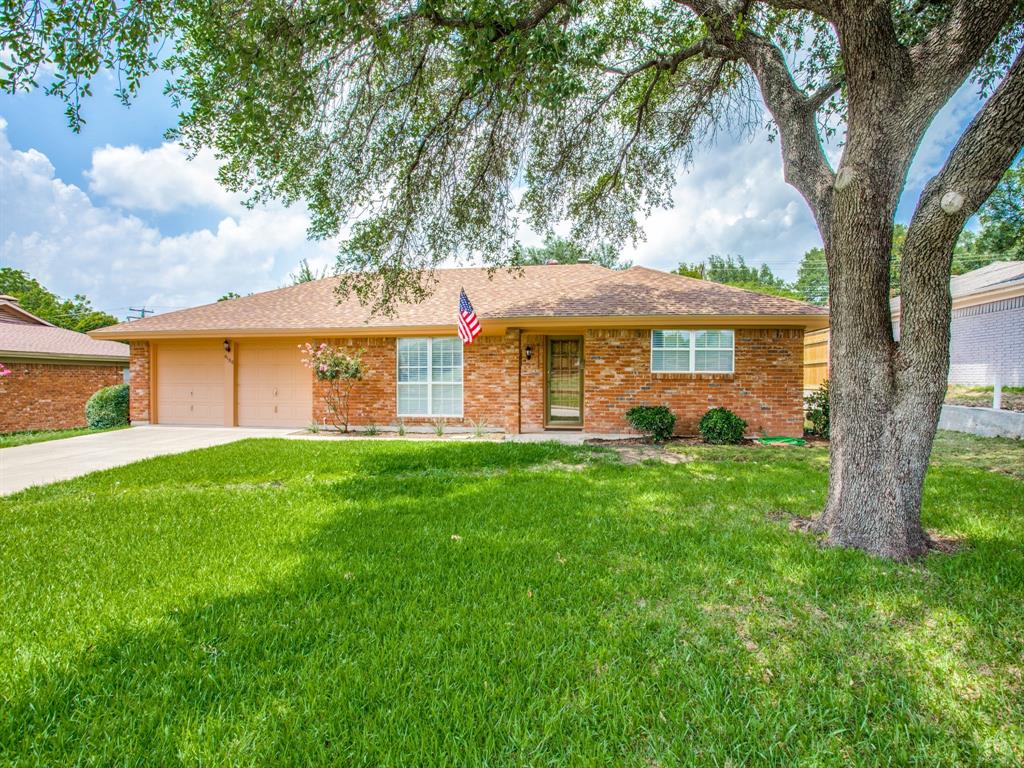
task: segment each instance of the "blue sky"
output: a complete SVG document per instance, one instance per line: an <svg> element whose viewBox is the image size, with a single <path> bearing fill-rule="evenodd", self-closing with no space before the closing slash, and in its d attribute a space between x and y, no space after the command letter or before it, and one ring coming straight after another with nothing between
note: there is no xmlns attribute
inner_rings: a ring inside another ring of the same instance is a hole
<svg viewBox="0 0 1024 768"><path fill-rule="evenodd" d="M162 93L163 75L147 81L139 100L126 110L113 96L110 78L97 79L95 96L86 105L87 124L80 135L69 132L60 102L39 92L0 96L0 265L24 269L61 295L87 294L96 306L123 318L130 307L146 306L161 312L211 301L229 291L245 293L283 286L302 257L318 267L333 264L334 244L307 242L305 210L272 206L249 211L215 183L216 161L207 153L190 162L180 148L163 140L164 131L176 123L176 113ZM667 270L718 253L742 254L750 264L766 263L785 278L793 279L802 253L821 242L804 200L783 182L779 148L760 133L751 138L724 137L713 147L699 152L690 168L680 169L672 209L657 211L645 223L646 239L623 254L635 263ZM938 168L979 104L973 85L965 86L936 119L912 168L898 218L906 221L925 182ZM526 243L540 242L535 234L524 230L522 238Z"/></svg>

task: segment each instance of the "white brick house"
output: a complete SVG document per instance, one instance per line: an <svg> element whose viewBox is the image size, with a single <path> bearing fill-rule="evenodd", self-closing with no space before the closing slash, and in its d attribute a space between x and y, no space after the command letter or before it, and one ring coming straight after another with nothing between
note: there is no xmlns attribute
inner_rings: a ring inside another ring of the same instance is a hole
<svg viewBox="0 0 1024 768"><path fill-rule="evenodd" d="M949 380L951 384L974 385L992 385L997 376L1003 386L1024 386L1024 262L995 262L977 270L953 278L950 283L952 299L951 352ZM891 302L894 332L899 337L900 300L897 296Z"/></svg>

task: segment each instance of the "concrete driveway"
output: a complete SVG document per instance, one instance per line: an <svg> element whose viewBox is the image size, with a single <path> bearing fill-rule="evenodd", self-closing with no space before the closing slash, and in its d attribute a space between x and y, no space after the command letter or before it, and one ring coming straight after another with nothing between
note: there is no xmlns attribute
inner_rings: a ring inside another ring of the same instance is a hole
<svg viewBox="0 0 1024 768"><path fill-rule="evenodd" d="M0 449L0 495L10 494L28 487L74 478L94 471L131 463L143 459L229 443L248 438L279 437L296 433L296 429L274 429L158 426L152 425Z"/></svg>

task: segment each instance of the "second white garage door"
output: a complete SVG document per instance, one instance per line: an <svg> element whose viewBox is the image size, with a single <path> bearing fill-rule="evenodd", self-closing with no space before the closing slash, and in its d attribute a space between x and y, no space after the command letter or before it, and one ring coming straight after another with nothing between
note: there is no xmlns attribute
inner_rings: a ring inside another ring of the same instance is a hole
<svg viewBox="0 0 1024 768"><path fill-rule="evenodd" d="M312 421L312 374L302 363L302 354L296 342L269 342L240 340L237 344L237 413L239 426L282 427L307 427Z"/></svg>

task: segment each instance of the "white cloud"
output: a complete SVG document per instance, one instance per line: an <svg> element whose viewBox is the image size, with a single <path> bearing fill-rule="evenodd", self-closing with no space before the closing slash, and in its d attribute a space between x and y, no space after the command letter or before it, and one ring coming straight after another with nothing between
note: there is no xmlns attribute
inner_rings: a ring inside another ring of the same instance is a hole
<svg viewBox="0 0 1024 768"><path fill-rule="evenodd" d="M748 264L768 264L775 273L793 280L801 258L806 251L821 244L817 228L809 209L801 196L784 182L779 144L770 142L762 132L750 140L724 136L713 146L696 153L692 166L678 170L672 195L674 206L656 210L640 223L645 237L634 246L628 243L623 249L623 258L639 265L668 270L674 269L681 262L699 262L714 254L742 255ZM523 224L516 236L527 246L542 245L543 238ZM567 236L571 228L567 221L554 227L556 234ZM517 202L525 190L519 186L513 193Z"/></svg>
<svg viewBox="0 0 1024 768"><path fill-rule="evenodd" d="M635 248L627 248L624 255L635 263L665 269L672 269L680 263L702 261L712 254L738 254L751 264L767 263L775 273L792 280L803 252L820 244L820 236L806 203L783 179L780 148L761 134L749 141L722 139L717 145L698 154L691 168L680 170L673 193L674 207L656 211L642 224L647 238Z"/></svg>
<svg viewBox="0 0 1024 768"><path fill-rule="evenodd" d="M240 198L224 189L216 180L218 164L212 152L203 151L189 162L184 149L179 144L165 143L155 149L143 150L136 146L116 147L108 145L93 152L92 166L85 174L89 182L89 191L125 208L163 213L185 208L210 207L226 212L238 211Z"/></svg>
<svg viewBox="0 0 1024 768"><path fill-rule="evenodd" d="M64 295L84 293L99 307L123 317L126 307L145 304L163 311L212 301L229 290L244 293L279 287L303 257L317 267L333 263L334 244L307 242L305 235L308 219L305 210L278 206L248 210L212 189L212 178L195 172L171 144L152 150L106 148L95 153L99 159L88 174L91 190L126 208L161 212L195 204L227 213L215 228L202 228L172 236L163 235L157 226L118 208L97 204L85 191L58 178L49 159L38 150L16 151L7 140L6 123L0 119L0 178L4 181L0 209L0 249L2 265L25 269L52 290Z"/></svg>

